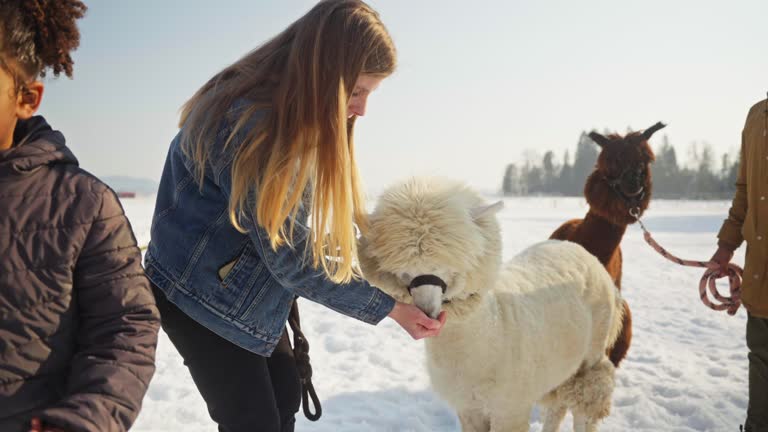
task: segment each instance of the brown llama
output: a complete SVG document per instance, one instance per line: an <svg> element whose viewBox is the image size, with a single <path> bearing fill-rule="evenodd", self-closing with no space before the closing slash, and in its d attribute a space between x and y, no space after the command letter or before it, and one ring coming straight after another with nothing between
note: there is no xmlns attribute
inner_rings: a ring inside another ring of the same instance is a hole
<svg viewBox="0 0 768 432"><path fill-rule="evenodd" d="M583 191L590 208L584 219L574 219L562 224L549 238L572 241L579 244L599 259L613 279L617 287L621 289L622 264L621 241L628 225L636 221L631 212L639 217L647 208L650 200L652 188L650 165L654 160L654 155L648 141L655 132L666 126L659 122L642 132L632 132L623 137L614 133L606 137L593 131L589 136L601 149L594 171L588 177ZM613 347L608 350L608 356L616 368L625 357L630 346L632 335L632 316L628 305L624 299L624 319L621 333Z"/></svg>

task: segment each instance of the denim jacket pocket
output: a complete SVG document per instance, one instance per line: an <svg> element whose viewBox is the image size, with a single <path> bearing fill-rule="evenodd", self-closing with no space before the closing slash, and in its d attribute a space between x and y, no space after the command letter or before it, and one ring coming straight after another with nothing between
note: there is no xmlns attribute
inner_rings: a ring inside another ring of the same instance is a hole
<svg viewBox="0 0 768 432"><path fill-rule="evenodd" d="M266 270L264 279L259 281L258 288L253 289L251 293L242 306L236 318L240 323L253 330L265 334L280 336L284 329L291 303L295 297L270 276Z"/></svg>
<svg viewBox="0 0 768 432"><path fill-rule="evenodd" d="M256 282L263 277L264 267L257 255L252 244L248 242L236 259L229 262L217 269L216 279L218 283L218 288L209 293L209 297L204 300L228 316L236 315L248 298L252 297L263 288Z"/></svg>
<svg viewBox="0 0 768 432"><path fill-rule="evenodd" d="M240 251L240 253L232 260L226 263L217 270L217 274L221 288L227 289L231 285L233 285L242 287L243 278L240 274L249 263L249 256L253 255L253 249L249 242L246 242Z"/></svg>
<svg viewBox="0 0 768 432"><path fill-rule="evenodd" d="M231 261L220 268L217 273L219 277L219 281L223 283L223 282L234 266L238 261L238 259L234 259L236 260Z"/></svg>

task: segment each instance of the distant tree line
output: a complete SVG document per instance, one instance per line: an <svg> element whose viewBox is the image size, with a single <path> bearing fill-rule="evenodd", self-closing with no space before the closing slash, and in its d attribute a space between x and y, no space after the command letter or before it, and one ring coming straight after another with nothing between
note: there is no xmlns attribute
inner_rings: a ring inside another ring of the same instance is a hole
<svg viewBox="0 0 768 432"><path fill-rule="evenodd" d="M738 170L738 158L733 158L726 153L717 160L711 146L705 143L691 145L688 166L683 167L679 165L676 150L664 135L661 145L654 152L657 160L651 165L653 188L653 197L675 199L728 199L733 196ZM560 163L557 162L555 154L551 151L546 152L540 162L529 160L521 164L507 164L502 184L503 193L510 196L541 195L582 196L585 182L589 174L593 171L600 148L583 132L577 143L575 154L571 162L571 152L566 150Z"/></svg>

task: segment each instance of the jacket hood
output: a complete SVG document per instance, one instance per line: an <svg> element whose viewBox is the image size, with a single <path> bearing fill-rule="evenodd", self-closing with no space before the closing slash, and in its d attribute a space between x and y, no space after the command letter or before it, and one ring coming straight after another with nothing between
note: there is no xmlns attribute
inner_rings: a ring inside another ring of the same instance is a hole
<svg viewBox="0 0 768 432"><path fill-rule="evenodd" d="M8 150L0 151L0 178L12 175L27 175L43 167L56 164L71 164L78 165L78 161L74 155L66 146L64 137L62 133L51 128L42 116L36 116L27 120L18 122L14 134L14 146Z"/></svg>

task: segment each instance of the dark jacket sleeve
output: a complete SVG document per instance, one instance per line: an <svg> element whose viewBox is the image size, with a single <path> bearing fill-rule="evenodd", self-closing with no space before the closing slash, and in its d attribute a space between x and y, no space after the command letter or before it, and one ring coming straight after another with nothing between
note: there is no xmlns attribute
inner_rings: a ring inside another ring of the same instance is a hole
<svg viewBox="0 0 768 432"><path fill-rule="evenodd" d="M45 410L42 415L43 420L70 431L104 432L128 430L137 416L145 393L155 368L154 362L159 324L159 316L149 284L141 266L141 255L130 225L116 196L107 188L102 194L101 207L90 229L76 263L73 285L79 324L76 343L78 348L72 360L65 395L61 401Z"/></svg>

